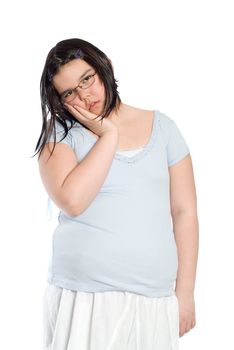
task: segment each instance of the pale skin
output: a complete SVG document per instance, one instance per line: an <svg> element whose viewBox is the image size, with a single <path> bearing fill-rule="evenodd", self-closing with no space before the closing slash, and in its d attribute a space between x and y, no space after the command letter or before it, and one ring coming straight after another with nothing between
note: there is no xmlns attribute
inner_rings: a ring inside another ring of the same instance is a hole
<svg viewBox="0 0 234 350"><path fill-rule="evenodd" d="M74 152L68 145L60 143L56 144L53 155L48 159L53 143L47 143L38 161L41 178L47 192L56 205L70 215L78 215L86 209L96 196L104 181L110 169L116 151L124 149L135 149L147 143L151 132L153 111L144 110L121 103L120 108L112 111L108 118L104 118L101 125L100 118L93 120L96 116L102 113L105 100L105 91L104 86L96 74L94 84L84 90L78 88L76 98L65 106L76 119L84 124L97 139L97 141L85 158L79 164ZM179 262L175 291L179 304L179 333L180 337L193 328L196 322L194 294L197 261L198 255L198 224L196 194L191 155L189 154L181 160L168 168L170 179L170 190L171 212ZM59 71L53 78L53 83L58 93L62 93L65 89L76 87L82 74L89 69L94 72L91 66L82 60L76 59L61 67ZM90 107L93 101L99 101L94 107Z"/></svg>

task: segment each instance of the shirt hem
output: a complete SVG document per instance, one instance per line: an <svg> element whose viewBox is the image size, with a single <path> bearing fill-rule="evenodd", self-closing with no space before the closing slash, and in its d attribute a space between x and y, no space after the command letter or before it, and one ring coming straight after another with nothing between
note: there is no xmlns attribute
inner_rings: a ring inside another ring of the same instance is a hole
<svg viewBox="0 0 234 350"><path fill-rule="evenodd" d="M77 292L93 293L114 292L125 292L137 294L148 297L166 297L170 296L175 295L175 291L173 288L167 287L169 288L161 287L157 289L159 290L152 290L152 291L140 289L136 290L137 289L125 288L111 287L98 287L94 287L84 283L80 283L76 281L65 280L63 279L53 277L49 277L46 282L50 285L52 285L69 290Z"/></svg>

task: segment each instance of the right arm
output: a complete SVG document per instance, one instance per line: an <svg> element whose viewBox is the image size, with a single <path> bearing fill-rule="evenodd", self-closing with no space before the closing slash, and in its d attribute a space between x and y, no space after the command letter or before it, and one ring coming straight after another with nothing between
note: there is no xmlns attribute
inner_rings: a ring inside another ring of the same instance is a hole
<svg viewBox="0 0 234 350"><path fill-rule="evenodd" d="M60 143L56 143L52 156L49 158L50 153L53 143L47 143L44 148L38 160L40 175L43 183L48 194L55 204L69 215L74 216L80 215L91 203L96 196L107 176L115 154L118 142L118 130L112 127L101 135L92 148L79 164L75 154L71 147L65 144Z"/></svg>
<svg viewBox="0 0 234 350"><path fill-rule="evenodd" d="M118 137L117 133L111 132L105 134L97 140L95 144L81 162L77 164L77 160L74 152L68 145L60 143L56 144L52 156L47 160L49 156L49 151L53 143L46 144L39 159L39 168L42 181L48 194L57 206L72 216L78 216L88 207L95 197L103 184L108 173L116 150Z"/></svg>

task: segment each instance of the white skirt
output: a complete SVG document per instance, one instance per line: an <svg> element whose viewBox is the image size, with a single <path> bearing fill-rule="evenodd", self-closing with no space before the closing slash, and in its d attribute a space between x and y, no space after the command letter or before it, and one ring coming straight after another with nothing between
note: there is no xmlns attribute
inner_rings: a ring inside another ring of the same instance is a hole
<svg viewBox="0 0 234 350"><path fill-rule="evenodd" d="M74 291L69 290L47 283L43 297L43 332L44 350L178 350L179 332L179 308L177 296L175 295L163 297L149 297L133 293L122 291L88 292Z"/></svg>

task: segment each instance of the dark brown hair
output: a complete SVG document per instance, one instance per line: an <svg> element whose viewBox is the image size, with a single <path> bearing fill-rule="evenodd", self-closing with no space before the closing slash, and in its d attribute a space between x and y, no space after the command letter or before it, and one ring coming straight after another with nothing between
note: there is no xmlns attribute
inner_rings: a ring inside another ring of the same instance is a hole
<svg viewBox="0 0 234 350"><path fill-rule="evenodd" d="M53 133L54 137L54 144L51 154L52 156L56 141L56 134L55 123L56 121L61 124L64 130L64 135L62 139L64 139L73 125L77 120L69 111L64 108L58 93L52 83L53 76L58 72L60 67L65 64L74 59L81 58L95 69L100 79L104 85L106 98L104 106L104 110L101 116L101 120L109 115L113 109L118 108L121 102L117 89L118 87L114 74L113 68L110 59L101 50L92 44L82 39L75 38L73 39L68 39L58 42L48 53L40 81L40 91L42 114L42 127L40 135L35 148L35 152L34 156L39 152L39 158L47 140ZM68 120L70 122L70 126L66 125ZM78 51L79 56L76 55Z"/></svg>

